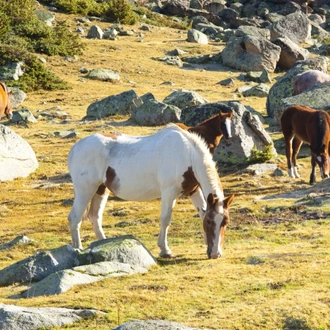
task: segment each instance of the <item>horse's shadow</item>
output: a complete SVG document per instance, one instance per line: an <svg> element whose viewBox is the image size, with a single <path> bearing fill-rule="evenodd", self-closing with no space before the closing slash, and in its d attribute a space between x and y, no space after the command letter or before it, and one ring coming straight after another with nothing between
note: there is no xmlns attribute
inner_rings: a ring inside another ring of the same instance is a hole
<svg viewBox="0 0 330 330"><path fill-rule="evenodd" d="M170 258L166 258L158 257L156 258L158 265L163 266L173 265L178 264L186 264L190 262L191 263L200 262L206 259L202 257L198 258L189 258L185 257L182 255L174 255L174 256Z"/></svg>

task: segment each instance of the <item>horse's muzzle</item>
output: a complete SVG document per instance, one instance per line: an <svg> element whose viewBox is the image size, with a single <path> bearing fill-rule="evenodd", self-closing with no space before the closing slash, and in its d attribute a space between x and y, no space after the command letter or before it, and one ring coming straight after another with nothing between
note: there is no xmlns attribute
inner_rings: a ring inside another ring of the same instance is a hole
<svg viewBox="0 0 330 330"><path fill-rule="evenodd" d="M13 118L13 114L11 113L7 114L6 115L7 119L11 120Z"/></svg>
<svg viewBox="0 0 330 330"><path fill-rule="evenodd" d="M219 252L215 253L211 253L211 250L209 249L207 249L207 253L208 259L219 259L217 258L221 257L221 253Z"/></svg>

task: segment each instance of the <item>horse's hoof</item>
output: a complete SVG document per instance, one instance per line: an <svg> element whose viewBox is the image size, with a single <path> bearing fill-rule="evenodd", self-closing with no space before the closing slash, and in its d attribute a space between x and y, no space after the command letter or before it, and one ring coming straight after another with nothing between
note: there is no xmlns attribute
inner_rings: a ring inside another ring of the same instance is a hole
<svg viewBox="0 0 330 330"><path fill-rule="evenodd" d="M174 255L171 253L167 253L165 254L160 254L160 257L166 259L174 258Z"/></svg>

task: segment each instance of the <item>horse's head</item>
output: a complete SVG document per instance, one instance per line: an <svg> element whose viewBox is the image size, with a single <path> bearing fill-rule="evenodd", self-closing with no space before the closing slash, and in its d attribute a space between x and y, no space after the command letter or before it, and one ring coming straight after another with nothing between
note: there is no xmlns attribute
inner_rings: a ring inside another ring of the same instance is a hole
<svg viewBox="0 0 330 330"><path fill-rule="evenodd" d="M224 112L220 111L219 115L220 123L220 129L222 133L226 139L230 139L232 137L231 132L231 119L233 114L233 110L231 108L230 112Z"/></svg>
<svg viewBox="0 0 330 330"><path fill-rule="evenodd" d="M8 91L10 92L7 92L7 105L5 109L4 113L8 119L12 119L13 114L12 113L11 99L12 91Z"/></svg>
<svg viewBox="0 0 330 330"><path fill-rule="evenodd" d="M204 216L203 223L204 235L207 246L207 252L208 258L212 259L216 259L222 255L222 250L223 246L226 227L229 222L229 213L228 209L233 200L234 196L235 195L231 195L224 200L225 201L220 201L214 194L210 193L207 199L207 208Z"/></svg>
<svg viewBox="0 0 330 330"><path fill-rule="evenodd" d="M312 157L314 156L315 160L318 165L320 169L322 179L327 178L329 177L330 171L330 160L328 151L325 146L324 144L322 147L322 151L314 154Z"/></svg>

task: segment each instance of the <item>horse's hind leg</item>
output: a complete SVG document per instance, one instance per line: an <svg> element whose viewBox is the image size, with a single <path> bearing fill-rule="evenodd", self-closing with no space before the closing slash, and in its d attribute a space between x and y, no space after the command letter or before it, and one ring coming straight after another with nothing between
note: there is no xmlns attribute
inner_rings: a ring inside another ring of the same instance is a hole
<svg viewBox="0 0 330 330"><path fill-rule="evenodd" d="M75 195L73 205L71 210L68 216L72 240L72 244L74 248L82 249L82 246L80 236L80 229L82 218L94 193L95 192L88 189L79 189L79 191L75 190Z"/></svg>
<svg viewBox="0 0 330 330"><path fill-rule="evenodd" d="M295 136L292 141L292 172L290 172L294 175L292 177L298 178L301 176L298 174L297 167L297 156L300 150L301 146L303 142L298 138Z"/></svg>
<svg viewBox="0 0 330 330"><path fill-rule="evenodd" d="M294 172L292 166L292 143L294 136L292 131L288 130L287 131L283 130L283 132L285 143L286 156L287 160L288 175L291 177L295 177L294 174Z"/></svg>
<svg viewBox="0 0 330 330"><path fill-rule="evenodd" d="M106 238L102 228L102 217L105 206L108 198L109 192L109 190L102 184L92 198L90 206L88 213L88 217L92 223L93 228L95 233L98 240L104 239Z"/></svg>

